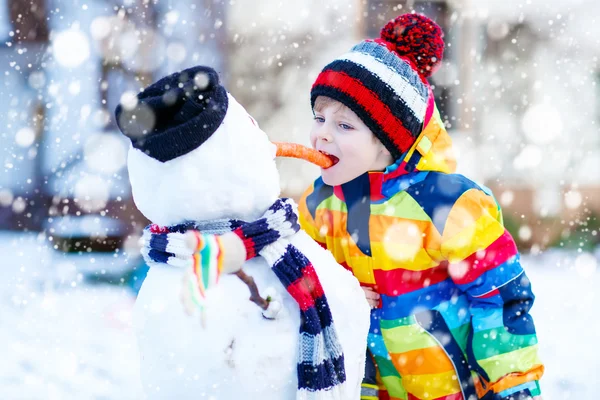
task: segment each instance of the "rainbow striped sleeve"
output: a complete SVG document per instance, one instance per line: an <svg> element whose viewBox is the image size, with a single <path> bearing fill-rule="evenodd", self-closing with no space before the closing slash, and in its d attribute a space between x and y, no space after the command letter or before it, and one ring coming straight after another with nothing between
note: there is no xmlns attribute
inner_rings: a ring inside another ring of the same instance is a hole
<svg viewBox="0 0 600 400"><path fill-rule="evenodd" d="M502 398L512 396L516 393L529 393L534 396L540 393L538 381L542 375L544 368L538 356L537 339L533 320L528 312L534 301L530 282L520 264L519 254L513 239L503 225L501 211L494 198L483 189L476 187L465 191L450 208L443 226L440 253L449 264L449 273L454 282L468 295L472 317L472 332L469 336L466 350L469 362L480 377L477 386L482 393L491 390Z"/></svg>

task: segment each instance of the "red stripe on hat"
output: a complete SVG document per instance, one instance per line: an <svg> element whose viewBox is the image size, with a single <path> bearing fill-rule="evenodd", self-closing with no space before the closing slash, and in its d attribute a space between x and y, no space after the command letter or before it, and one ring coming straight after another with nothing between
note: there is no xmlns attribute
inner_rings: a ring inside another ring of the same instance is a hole
<svg viewBox="0 0 600 400"><path fill-rule="evenodd" d="M386 127L391 126L397 128L395 133L390 133L388 129L381 128L403 153L414 143L415 139L402 123L380 99L375 93L365 87L360 81L349 76L341 72L333 71L324 71L318 77L313 87L320 85L334 88L342 92L355 100L364 110L368 112L372 119L377 122L380 127Z"/></svg>

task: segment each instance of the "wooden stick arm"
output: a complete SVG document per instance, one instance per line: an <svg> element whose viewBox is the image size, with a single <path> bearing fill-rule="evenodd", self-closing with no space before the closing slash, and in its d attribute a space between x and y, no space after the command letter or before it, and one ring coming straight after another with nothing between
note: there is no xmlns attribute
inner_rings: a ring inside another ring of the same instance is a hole
<svg viewBox="0 0 600 400"><path fill-rule="evenodd" d="M253 278L245 273L241 268L239 271L235 272L235 275L247 285L250 291L250 296L249 300L253 302L259 306L263 310L267 310L269 305L269 301L261 297L258 288L255 283Z"/></svg>

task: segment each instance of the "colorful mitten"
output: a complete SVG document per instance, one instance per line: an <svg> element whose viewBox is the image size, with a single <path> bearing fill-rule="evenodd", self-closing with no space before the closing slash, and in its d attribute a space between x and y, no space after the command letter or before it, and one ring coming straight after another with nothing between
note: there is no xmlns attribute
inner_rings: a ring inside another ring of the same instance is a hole
<svg viewBox="0 0 600 400"><path fill-rule="evenodd" d="M192 256L193 262L192 266L185 272L183 280L182 299L185 309L188 314L193 314L195 310L203 310L206 298L206 291L218 283L219 277L223 271L224 247L220 237L215 235L202 234L197 231L190 231L189 235L188 244L193 243L194 252Z"/></svg>
<svg viewBox="0 0 600 400"><path fill-rule="evenodd" d="M162 227L153 224L144 229L142 254L148 265L164 264L184 270L181 298L187 313L192 314L197 310L202 310L205 304L207 291L217 283L221 274L235 273L240 270L246 258L246 251L243 240L236 234L232 232L228 232L221 235L206 234L194 229L190 229L184 225L179 225L171 227Z"/></svg>

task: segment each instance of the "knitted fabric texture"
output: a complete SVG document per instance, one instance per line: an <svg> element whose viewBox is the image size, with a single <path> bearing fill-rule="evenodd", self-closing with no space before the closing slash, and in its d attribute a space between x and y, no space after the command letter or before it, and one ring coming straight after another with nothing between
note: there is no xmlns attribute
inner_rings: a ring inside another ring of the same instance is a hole
<svg viewBox="0 0 600 400"><path fill-rule="evenodd" d="M219 128L225 117L228 106L228 99L226 89L219 84L218 73L210 67L198 66L165 77L143 90L131 104L120 104L115 111L116 120L121 132L130 139L133 146L161 162L165 162L188 153L197 148L203 143Z"/></svg>
<svg viewBox="0 0 600 400"><path fill-rule="evenodd" d="M185 248L184 233L191 229L201 230L205 234L232 231L242 239L245 245L248 259L259 256L264 258L280 281L299 305L301 317L297 368L298 384L297 399L312 399L339 398L341 391L341 385L346 381L343 351L336 332L331 312L324 292L313 266L304 254L290 242L290 238L300 229L295 203L289 199L279 199L266 211L262 218L248 223L237 220L221 220L209 222L184 224L163 228L151 225L144 230L144 246L142 253L147 261L163 263L177 267L191 266L193 262L191 250Z"/></svg>
<svg viewBox="0 0 600 400"><path fill-rule="evenodd" d="M223 248L219 236L213 235L203 234L199 232L195 232L197 243L196 247L197 251L193 255L193 263L192 270L194 277L195 284L189 289L192 289L192 299L196 306L202 309L204 305L206 297L206 291L212 286L217 284L223 268L223 257L224 259Z"/></svg>
<svg viewBox="0 0 600 400"><path fill-rule="evenodd" d="M426 111L434 108L433 95L427 79L439 66L443 56L443 33L437 24L428 18L417 14L405 14L393 20L382 29L380 39L366 40L356 45L347 53L339 57L325 67L314 82L311 91L311 104L314 109L316 97L325 96L341 102L357 115L390 152L396 160L409 150L423 128Z"/></svg>

